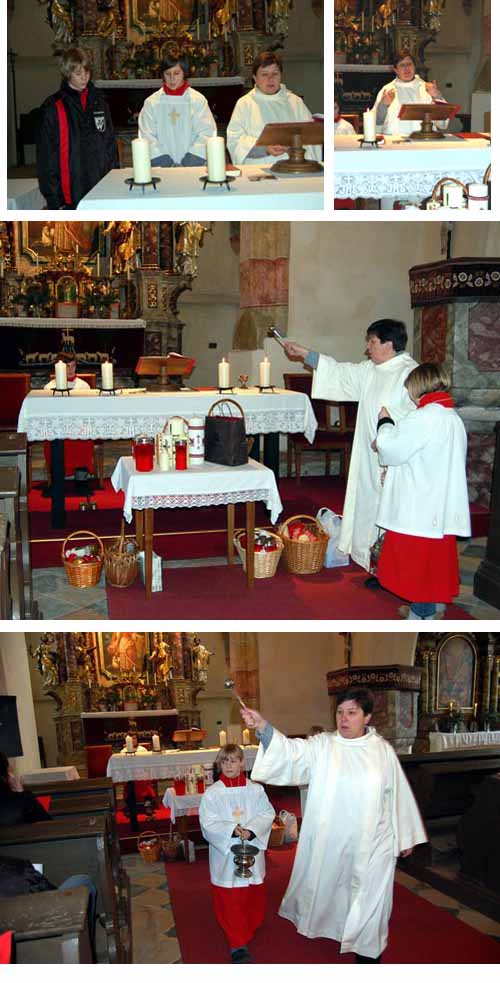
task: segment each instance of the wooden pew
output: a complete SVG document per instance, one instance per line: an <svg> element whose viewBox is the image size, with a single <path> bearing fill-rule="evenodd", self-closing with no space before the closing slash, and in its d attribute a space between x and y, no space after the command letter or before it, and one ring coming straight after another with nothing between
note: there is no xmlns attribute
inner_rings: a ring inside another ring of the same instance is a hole
<svg viewBox="0 0 500 983"><path fill-rule="evenodd" d="M85 873L91 877L98 890L97 910L103 914L107 940L108 956L111 963L131 962L131 937L128 876L112 855L110 844L112 840L108 816L104 815L74 815L69 818L12 827L0 827L0 854L16 857L43 864L43 873L53 884L58 885L72 874Z"/></svg>
<svg viewBox="0 0 500 983"><path fill-rule="evenodd" d="M59 891L50 891L4 898L0 898L0 932L13 931L13 947L15 962L21 964L93 963L88 927L88 887L78 887Z"/></svg>
<svg viewBox="0 0 500 983"><path fill-rule="evenodd" d="M87 794L92 795L101 792L107 792L110 804L110 808L115 809L116 805L115 790L112 780L107 778L95 778L91 779L86 778L72 781L63 781L47 783L41 783L27 784L25 787L36 795L50 795L53 800L75 796L81 796Z"/></svg>

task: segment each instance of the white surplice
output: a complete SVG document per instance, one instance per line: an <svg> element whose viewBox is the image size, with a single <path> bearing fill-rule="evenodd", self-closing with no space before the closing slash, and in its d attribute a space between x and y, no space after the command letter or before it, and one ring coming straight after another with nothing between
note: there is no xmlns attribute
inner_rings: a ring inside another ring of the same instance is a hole
<svg viewBox="0 0 500 983"><path fill-rule="evenodd" d="M203 835L209 844L209 855L210 877L212 884L227 888L236 888L263 883L265 876L265 853L275 813L262 786L247 779L246 786L229 787L219 780L206 790L200 802L199 811L200 825ZM255 833L255 838L248 842L259 849L252 871L252 877L247 879L235 877L234 856L231 852L231 847L242 842L232 835L237 824Z"/></svg>
<svg viewBox="0 0 500 983"><path fill-rule="evenodd" d="M275 729L267 751L260 745L251 777L277 785L309 784L309 788L293 870L279 913L294 923L299 933L310 938L325 937L340 941L342 951L377 958L387 945L388 923L391 912L395 864L400 852L428 839L412 793L393 748L370 727L365 735L356 739L344 739L337 733L325 733L306 739L289 739Z"/></svg>
<svg viewBox="0 0 500 983"><path fill-rule="evenodd" d="M254 158L248 156L267 123L289 123L297 121L310 122L313 118L311 113L301 98L290 91L282 84L276 94L264 94L256 87L236 102L227 130L227 145L233 164L252 163ZM287 157L286 153L278 156L266 155L255 158L255 164L270 164ZM307 146L305 158L321 161L321 146Z"/></svg>
<svg viewBox="0 0 500 983"><path fill-rule="evenodd" d="M433 103L433 97L428 93L424 80L416 74L412 82L406 82L397 78L383 87L377 95L374 107L376 109L385 93L389 91L394 92L395 97L390 105L383 125L377 128L384 134L409 136L412 132L421 130L421 120L399 120L399 113L402 105L415 104ZM440 129L446 129L448 125L448 120L438 121L433 125ZM442 98L440 102L446 102Z"/></svg>
<svg viewBox="0 0 500 983"><path fill-rule="evenodd" d="M417 364L409 354L402 352L382 364L376 364L368 360L361 363L337 362L333 357L321 355L313 378L312 397L337 401L357 401L359 405L345 498L339 544L340 551L351 555L354 561L368 570L370 548L377 536L376 521L382 486L379 459L370 446L376 435L379 409L384 405L396 422L415 408L404 385L404 381L410 372Z"/></svg>
<svg viewBox="0 0 500 983"><path fill-rule="evenodd" d="M206 159L206 140L217 133L216 124L205 97L195 89L188 87L181 96L169 95L161 88L146 99L139 115L139 136L148 140L152 160L163 155L169 155L176 165L180 165L184 157L188 153Z"/></svg>

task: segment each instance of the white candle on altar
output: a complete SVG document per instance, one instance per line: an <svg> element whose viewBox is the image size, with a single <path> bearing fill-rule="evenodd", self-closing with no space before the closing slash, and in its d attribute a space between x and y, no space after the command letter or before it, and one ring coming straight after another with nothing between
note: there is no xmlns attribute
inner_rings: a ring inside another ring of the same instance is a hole
<svg viewBox="0 0 500 983"><path fill-rule="evenodd" d="M113 273L113 261L112 257L110 257L109 262L109 277L112 277Z"/></svg>
<svg viewBox="0 0 500 983"><path fill-rule="evenodd" d="M153 751L160 751L160 739L158 734L153 734L152 737L152 743Z"/></svg>
<svg viewBox="0 0 500 983"><path fill-rule="evenodd" d="M215 136L208 138L206 143L207 151L207 165L208 177L210 181L224 181L226 168L225 157L225 143L222 137Z"/></svg>
<svg viewBox="0 0 500 983"><path fill-rule="evenodd" d="M102 387L103 390L113 390L113 366L112 362L108 361L102 363L101 367Z"/></svg>
<svg viewBox="0 0 500 983"><path fill-rule="evenodd" d="M4 279L4 261L3 257L0 257L0 279ZM38 256L37 258L37 267L38 265Z"/></svg>
<svg viewBox="0 0 500 983"><path fill-rule="evenodd" d="M265 388L269 388L271 384L271 364L269 360L266 355L263 361L259 365L259 383L260 387Z"/></svg>
<svg viewBox="0 0 500 983"><path fill-rule="evenodd" d="M246 745L250 744L250 734L249 730L250 729L244 728L242 732L242 741L243 745Z"/></svg>
<svg viewBox="0 0 500 983"><path fill-rule="evenodd" d="M226 389L230 388L230 366L224 357L218 365L218 385L220 389Z"/></svg>
<svg viewBox="0 0 500 983"><path fill-rule="evenodd" d="M97 253L96 260L96 276L99 277L100 275L100 255L101 254Z"/></svg>
<svg viewBox="0 0 500 983"><path fill-rule="evenodd" d="M225 730L221 730L219 733L219 746L222 747L226 745L227 741L227 735Z"/></svg>
<svg viewBox="0 0 500 983"><path fill-rule="evenodd" d="M126 749L128 752L132 752L134 749L132 736L129 734L127 734L125 739Z"/></svg>
<svg viewBox="0 0 500 983"><path fill-rule="evenodd" d="M200 26L199 17L196 22L196 40L199 41L200 39Z"/></svg>
<svg viewBox="0 0 500 983"><path fill-rule="evenodd" d="M363 113L363 134L365 142L376 142L376 114L374 110L368 110Z"/></svg>
<svg viewBox="0 0 500 983"><path fill-rule="evenodd" d="M112 37L112 44L114 47L116 39L116 35L114 31L113 30Z"/></svg>
<svg viewBox="0 0 500 983"><path fill-rule="evenodd" d="M58 389L63 390L67 389L67 368L66 363L61 360L55 363L55 388Z"/></svg>
<svg viewBox="0 0 500 983"><path fill-rule="evenodd" d="M151 165L149 144L148 140L141 138L137 138L131 141L133 165L133 175L135 183L151 183Z"/></svg>

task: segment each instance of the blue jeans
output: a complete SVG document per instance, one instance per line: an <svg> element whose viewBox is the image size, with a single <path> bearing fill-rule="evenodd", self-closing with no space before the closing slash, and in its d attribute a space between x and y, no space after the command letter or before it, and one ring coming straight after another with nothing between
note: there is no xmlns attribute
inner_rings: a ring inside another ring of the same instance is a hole
<svg viewBox="0 0 500 983"><path fill-rule="evenodd" d="M81 874L69 876L62 884L58 885L58 890L63 890L83 886L87 887L89 892L88 909L88 918L89 936L93 955L96 962L95 940L96 918L97 888L89 875Z"/></svg>
<svg viewBox="0 0 500 983"><path fill-rule="evenodd" d="M433 602L412 602L410 606L411 611L420 618L429 618L433 617L436 613L436 604Z"/></svg>

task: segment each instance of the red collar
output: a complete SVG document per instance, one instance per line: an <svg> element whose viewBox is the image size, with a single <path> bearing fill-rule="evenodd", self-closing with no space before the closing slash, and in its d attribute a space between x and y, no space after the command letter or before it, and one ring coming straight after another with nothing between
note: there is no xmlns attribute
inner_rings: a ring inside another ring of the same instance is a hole
<svg viewBox="0 0 500 983"><path fill-rule="evenodd" d="M80 98L81 104L85 112L86 109L89 92L88 88L85 88L80 94Z"/></svg>
<svg viewBox="0 0 500 983"><path fill-rule="evenodd" d="M186 79L182 86L177 89L173 90L169 88L166 84L163 84L163 90L167 96L182 96L186 91L189 87L189 83Z"/></svg>
<svg viewBox="0 0 500 983"><path fill-rule="evenodd" d="M76 374L72 376L67 375L67 380L68 382L72 382L76 380L77 379L77 375Z"/></svg>
<svg viewBox="0 0 500 983"><path fill-rule="evenodd" d="M232 779L225 776L221 773L219 780L227 787L244 787L246 784L246 778L243 772L236 778Z"/></svg>
<svg viewBox="0 0 500 983"><path fill-rule="evenodd" d="M431 403L438 403L447 408L454 408L454 401L448 392L441 391L428 393L421 396L416 407L421 408Z"/></svg>

